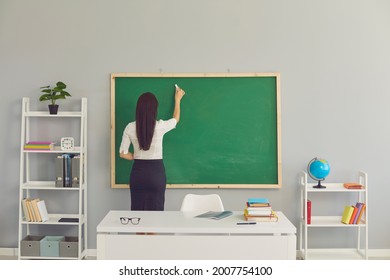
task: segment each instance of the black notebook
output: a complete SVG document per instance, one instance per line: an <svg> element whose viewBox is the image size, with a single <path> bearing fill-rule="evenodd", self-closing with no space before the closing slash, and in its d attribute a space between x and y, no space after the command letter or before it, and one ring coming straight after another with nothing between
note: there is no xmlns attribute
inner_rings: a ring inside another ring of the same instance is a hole
<svg viewBox="0 0 390 280"><path fill-rule="evenodd" d="M57 222L79 222L79 219L77 218L62 218Z"/></svg>

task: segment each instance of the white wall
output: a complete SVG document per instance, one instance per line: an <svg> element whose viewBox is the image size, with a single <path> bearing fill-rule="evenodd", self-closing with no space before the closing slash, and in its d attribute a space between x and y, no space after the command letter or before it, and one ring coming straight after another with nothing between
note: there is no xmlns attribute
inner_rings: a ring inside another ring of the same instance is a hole
<svg viewBox="0 0 390 280"><path fill-rule="evenodd" d="M281 72L283 188L279 190L178 190L168 189L166 196L166 210L178 210L183 196L189 192L206 193L215 192L220 194L227 209L242 210L246 199L251 196L267 196L275 209L282 210L298 228L300 211L297 175L312 157L319 156L328 159L332 169L327 181L353 181L359 169L369 173L370 249L390 249L390 221L383 210L390 196L390 173L387 168L390 138L388 105L390 101L389 69L390 63L390 2L385 0L332 0L324 1L302 0L247 0L243 1L225 0L146 0L84 1L36 0L0 0L0 122L1 128L0 247L17 247L17 225L21 99L25 96L30 97L37 108L45 108L37 100L40 86L62 80L67 83L73 96L69 101L59 103L63 108L75 106L81 97L87 97L89 104L88 150L89 154L88 179L89 249L96 248L95 228L109 209L127 209L129 204L128 189L110 189L110 72ZM326 233L341 247L349 237L337 232ZM322 246L326 243L320 234L313 241L314 245ZM183 99L182 114L190 114ZM344 205L328 205L338 210Z"/></svg>

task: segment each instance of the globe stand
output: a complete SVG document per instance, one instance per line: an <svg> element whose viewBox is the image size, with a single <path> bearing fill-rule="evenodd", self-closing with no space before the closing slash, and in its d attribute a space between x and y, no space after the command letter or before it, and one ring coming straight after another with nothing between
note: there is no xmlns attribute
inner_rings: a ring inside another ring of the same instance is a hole
<svg viewBox="0 0 390 280"><path fill-rule="evenodd" d="M318 180L318 184L312 187L315 188L326 188L326 186L321 185L321 180Z"/></svg>

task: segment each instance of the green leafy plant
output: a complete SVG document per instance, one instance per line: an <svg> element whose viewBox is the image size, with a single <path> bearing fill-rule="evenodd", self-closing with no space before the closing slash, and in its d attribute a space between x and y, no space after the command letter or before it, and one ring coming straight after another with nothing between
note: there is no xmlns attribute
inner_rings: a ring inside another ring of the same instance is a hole
<svg viewBox="0 0 390 280"><path fill-rule="evenodd" d="M51 105L55 105L57 100L60 99L66 99L66 97L70 97L71 96L66 90L65 92L66 86L66 84L61 81L57 82L55 87L51 87L50 85L41 87L41 92L45 93L41 95L39 99L41 101L51 101Z"/></svg>

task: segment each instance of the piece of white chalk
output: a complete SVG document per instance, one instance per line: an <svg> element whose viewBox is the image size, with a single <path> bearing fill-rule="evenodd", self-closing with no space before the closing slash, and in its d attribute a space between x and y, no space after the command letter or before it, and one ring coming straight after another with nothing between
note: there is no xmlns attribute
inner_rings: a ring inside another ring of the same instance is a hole
<svg viewBox="0 0 390 280"><path fill-rule="evenodd" d="M175 84L175 87L178 88L178 86L179 85Z"/></svg>

